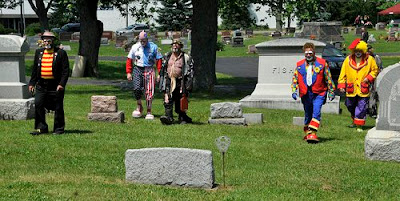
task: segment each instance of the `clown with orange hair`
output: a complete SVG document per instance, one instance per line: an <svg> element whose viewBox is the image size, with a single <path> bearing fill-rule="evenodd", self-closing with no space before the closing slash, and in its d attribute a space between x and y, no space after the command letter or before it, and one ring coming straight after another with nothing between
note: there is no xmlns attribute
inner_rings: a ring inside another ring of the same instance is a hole
<svg viewBox="0 0 400 201"><path fill-rule="evenodd" d="M365 123L370 93L370 86L374 81L377 76L378 72L378 67L373 57L367 54L367 43L358 38L353 41L349 48L351 50L352 54L347 57L346 58L343 63L338 81L338 88L342 93L346 92L346 100L345 104L350 113L351 113L352 123L349 127L357 127L358 133L363 131L362 127L366 124Z"/></svg>

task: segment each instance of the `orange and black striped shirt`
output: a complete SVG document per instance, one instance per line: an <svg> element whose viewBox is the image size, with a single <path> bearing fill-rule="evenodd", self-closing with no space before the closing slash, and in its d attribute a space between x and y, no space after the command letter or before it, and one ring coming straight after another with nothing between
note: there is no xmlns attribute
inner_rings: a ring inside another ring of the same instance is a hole
<svg viewBox="0 0 400 201"><path fill-rule="evenodd" d="M52 67L54 51L53 49L49 50L45 49L43 55L41 65L41 78L46 79L54 79L54 77L52 71Z"/></svg>

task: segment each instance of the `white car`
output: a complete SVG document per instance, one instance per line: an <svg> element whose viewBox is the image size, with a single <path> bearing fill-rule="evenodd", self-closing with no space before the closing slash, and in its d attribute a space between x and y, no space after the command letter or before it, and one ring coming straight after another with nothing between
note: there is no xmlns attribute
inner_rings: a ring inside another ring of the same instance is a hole
<svg viewBox="0 0 400 201"><path fill-rule="evenodd" d="M121 35L129 33L138 33L144 30L146 32L148 32L150 30L148 25L144 24L132 24L134 25L130 25L127 27L116 30L116 34L119 35Z"/></svg>

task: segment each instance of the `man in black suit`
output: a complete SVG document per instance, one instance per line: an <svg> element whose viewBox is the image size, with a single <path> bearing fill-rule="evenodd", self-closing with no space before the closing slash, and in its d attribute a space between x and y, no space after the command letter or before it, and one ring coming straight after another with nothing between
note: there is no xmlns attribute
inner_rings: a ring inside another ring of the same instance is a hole
<svg viewBox="0 0 400 201"><path fill-rule="evenodd" d="M29 83L29 91L33 94L34 92L35 102L35 131L31 132L32 135L36 135L48 133L48 126L46 123L45 117L46 109L55 111L54 118L54 123L53 134L64 134L65 122L63 104L65 88L69 74L69 63L67 54L65 51L54 46L55 35L52 32L46 31L42 34L43 48L36 49L32 71L31 79Z"/></svg>
<svg viewBox="0 0 400 201"><path fill-rule="evenodd" d="M367 30L363 27L361 29L361 37L362 41L366 42L367 43L368 43L369 35Z"/></svg>

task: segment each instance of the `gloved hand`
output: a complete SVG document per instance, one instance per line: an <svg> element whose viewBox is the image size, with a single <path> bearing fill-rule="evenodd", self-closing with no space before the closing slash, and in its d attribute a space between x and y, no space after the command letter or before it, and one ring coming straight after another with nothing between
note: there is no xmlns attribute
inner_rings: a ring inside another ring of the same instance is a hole
<svg viewBox="0 0 400 201"><path fill-rule="evenodd" d="M335 98L335 94L333 93L328 93L328 97L330 101L333 101Z"/></svg>
<svg viewBox="0 0 400 201"><path fill-rule="evenodd" d="M295 100L297 100L297 93L292 93L292 98Z"/></svg>

